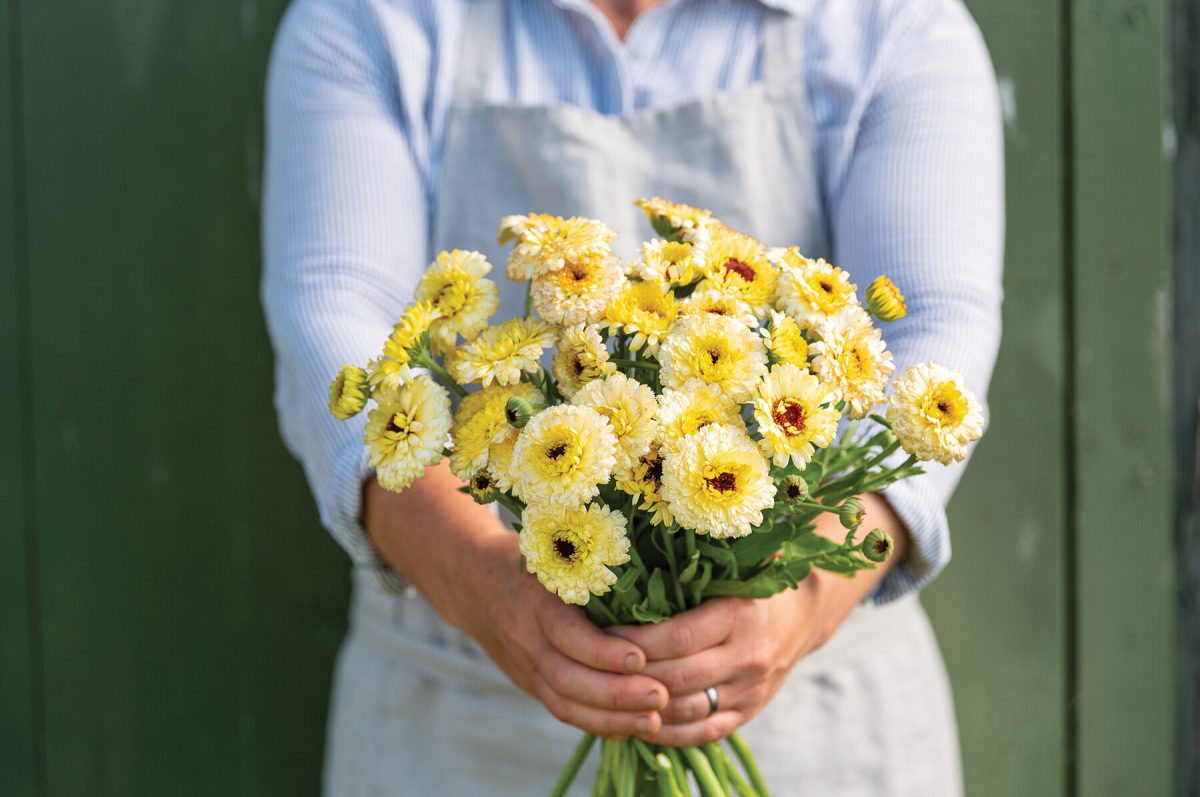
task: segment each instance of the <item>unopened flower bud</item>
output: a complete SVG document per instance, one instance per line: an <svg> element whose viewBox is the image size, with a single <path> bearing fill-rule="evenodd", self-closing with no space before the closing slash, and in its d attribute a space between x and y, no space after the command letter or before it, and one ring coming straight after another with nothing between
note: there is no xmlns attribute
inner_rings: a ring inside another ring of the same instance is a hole
<svg viewBox="0 0 1200 797"><path fill-rule="evenodd" d="M872 562L879 563L886 561L891 555L894 549L894 542L890 535L878 528L871 531L863 541L861 550L864 557Z"/></svg>
<svg viewBox="0 0 1200 797"><path fill-rule="evenodd" d="M505 408L506 421L513 427L519 429L524 427L535 412L533 405L528 401L521 397L517 396L512 396L507 401Z"/></svg>
<svg viewBox="0 0 1200 797"><path fill-rule="evenodd" d="M486 471L481 471L472 476L468 484L468 489L469 493L475 502L482 505L490 503L496 500L495 488L495 484L490 474Z"/></svg>
<svg viewBox="0 0 1200 797"><path fill-rule="evenodd" d="M839 507L838 512L839 518L843 526L847 529L856 529L862 522L865 516L865 510L860 499L853 497L848 499Z"/></svg>
<svg viewBox="0 0 1200 797"><path fill-rule="evenodd" d="M329 410L337 419L346 420L360 412L364 407L370 395L370 387L367 372L358 366L346 365L339 372L330 385L329 394Z"/></svg>
<svg viewBox="0 0 1200 797"><path fill-rule="evenodd" d="M882 321L888 322L897 320L906 316L907 308L904 297L894 283L886 276L881 275L871 282L866 289L867 308L871 314Z"/></svg>
<svg viewBox="0 0 1200 797"><path fill-rule="evenodd" d="M786 477L780 486L779 490L780 496L785 503L792 504L797 504L808 499L810 494L809 488L807 483L800 475L791 475Z"/></svg>

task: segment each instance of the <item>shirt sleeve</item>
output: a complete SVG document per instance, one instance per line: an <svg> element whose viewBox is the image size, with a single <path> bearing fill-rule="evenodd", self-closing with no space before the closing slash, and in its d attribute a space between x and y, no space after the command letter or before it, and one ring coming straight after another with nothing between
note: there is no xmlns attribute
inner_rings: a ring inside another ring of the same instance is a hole
<svg viewBox="0 0 1200 797"><path fill-rule="evenodd" d="M426 193L411 143L411 126L370 5L354 0L299 0L289 11L277 35L269 68L266 107L266 159L263 217L263 304L276 358L275 402L283 440L303 465L323 523L358 565L375 566L382 564L359 523L363 480L371 473L362 436L364 417L339 422L328 412L328 386L342 364L364 364L377 353L410 299L424 267L427 231Z"/></svg>
<svg viewBox="0 0 1200 797"><path fill-rule="evenodd" d="M883 328L884 336L894 354L897 375L912 364L931 360L960 371L968 387L984 401L999 344L1003 234L1003 145L997 86L987 51L977 27L959 0L941 0L926 5L906 26L877 65L849 149L841 182L830 190L830 211L836 261L846 267L861 290L880 273L892 277L906 297L910 315ZM930 582L950 560L951 548L945 509L966 463L948 466L928 462L925 474L896 483L883 493L912 536L910 553L875 590L872 601L888 602Z"/></svg>

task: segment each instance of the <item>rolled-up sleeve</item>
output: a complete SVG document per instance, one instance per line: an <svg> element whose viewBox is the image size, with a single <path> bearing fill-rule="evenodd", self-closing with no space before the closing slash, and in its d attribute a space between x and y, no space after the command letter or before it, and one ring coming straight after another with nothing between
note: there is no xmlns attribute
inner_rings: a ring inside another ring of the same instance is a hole
<svg viewBox="0 0 1200 797"><path fill-rule="evenodd" d="M301 0L292 6L275 40L268 77L263 232L264 267L262 297L276 358L276 406L284 443L302 463L324 524L357 564L380 564L359 521L363 481L370 473L362 437L364 418L338 422L327 412L328 385L342 364L365 364L379 349L410 298L424 264L427 231L425 190L412 148L410 124L368 3Z"/></svg>
<svg viewBox="0 0 1200 797"><path fill-rule="evenodd" d="M888 274L901 288L910 306L907 318L884 326L884 336L894 354L898 374L915 362L934 361L960 371L968 387L984 400L999 344L1003 234L1003 144L997 87L987 51L975 23L958 0L949 0L928 5L895 41L876 70L875 82L846 143L845 167L829 188L831 222L837 258L862 289L879 274ZM945 509L966 463L945 467L931 462L925 474L894 484L883 493L912 536L910 553L877 588L871 599L885 603L929 583L950 560L951 548Z"/></svg>

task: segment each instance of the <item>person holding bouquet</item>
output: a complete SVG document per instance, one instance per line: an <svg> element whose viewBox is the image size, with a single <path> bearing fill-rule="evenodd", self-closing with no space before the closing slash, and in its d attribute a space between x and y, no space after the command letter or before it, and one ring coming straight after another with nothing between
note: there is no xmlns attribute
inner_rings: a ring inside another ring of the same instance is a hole
<svg viewBox="0 0 1200 797"><path fill-rule="evenodd" d="M983 396L998 346L1002 231L1002 145L994 77L979 33L958 0L677 0L673 2L296 0L277 37L268 89L264 302L277 356L277 401L284 438L303 463L324 521L356 563L352 626L338 662L326 766L326 793L527 795L548 791L575 740L568 724L602 736L633 736L668 747L706 744L743 728L774 794L958 794L961 790L952 706L938 648L915 595L950 559L944 508L963 467L955 464L862 495L857 528L887 531L897 550L882 566L847 577L820 571L770 598L716 598L656 624L602 630L526 572L516 536L495 513L465 495L449 461L431 466L401 494L388 492L362 443L365 419L329 419L324 387L343 363L370 359L413 297L439 303L454 289L458 310L500 320L526 315L525 286L507 281L494 293L422 280L439 250L474 250L502 263L495 222L531 212L602 219L627 236L651 215L676 232L705 226L693 207L632 201L662 195L708 210L730 228L840 264L822 291L869 285L885 272L904 286L909 314L888 328L889 369L931 359L958 371L969 389ZM757 280L755 255L728 252L721 261L747 285ZM778 290L764 289L760 311L798 312ZM835 514L819 518L816 533L839 542L846 533ZM542 297L541 316L559 305Z"/></svg>

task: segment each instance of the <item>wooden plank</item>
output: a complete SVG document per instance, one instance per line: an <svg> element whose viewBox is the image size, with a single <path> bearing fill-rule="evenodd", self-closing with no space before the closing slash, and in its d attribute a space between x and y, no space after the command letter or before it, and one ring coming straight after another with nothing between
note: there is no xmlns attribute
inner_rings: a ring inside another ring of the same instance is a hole
<svg viewBox="0 0 1200 797"><path fill-rule="evenodd" d="M1064 315L1063 216L1064 174L1061 152L1063 101L1060 77L1061 27L1055 3L978 0L968 3L987 40L1000 83L1006 130L1007 228L1003 343L990 392L992 423L949 507L955 560L923 597L934 621L954 687L961 734L967 795L1062 795L1064 791L1065 688L1064 495Z"/></svg>
<svg viewBox="0 0 1200 797"><path fill-rule="evenodd" d="M1177 499L1179 510L1179 605L1178 638L1180 705L1177 740L1177 794L1186 795L1200 794L1200 358L1196 357L1200 349L1200 0L1175 0L1172 4L1173 115L1177 144L1174 174L1175 197L1174 272L1175 304L1175 388Z"/></svg>
<svg viewBox="0 0 1200 797"><path fill-rule="evenodd" d="M28 395L22 352L26 332L21 303L26 299L24 264L18 234L19 186L16 175L19 153L17 144L19 119L17 84L20 73L15 26L16 0L0 1L0 63L4 64L0 81L0 372L16 377L4 380L0 399L0 792L7 794L35 794L37 785L35 670L31 639L30 583L26 570L29 560L27 537L32 531L27 522L26 485L23 462L27 442L22 436Z"/></svg>
<svg viewBox="0 0 1200 797"><path fill-rule="evenodd" d="M1077 695L1078 795L1172 794L1174 592L1169 379L1169 293L1168 212L1164 148L1165 96L1165 0L1072 0L1074 260L1073 264L1077 467Z"/></svg>
<svg viewBox="0 0 1200 797"><path fill-rule="evenodd" d="M258 302L258 188L262 78L268 45L284 0L215 0L203 3L80 4L71 0L23 3L33 374L43 604L48 792L55 795L315 794L318 790L326 699L335 648L344 630L347 560L321 530L298 467L281 448L271 405L272 365Z"/></svg>

